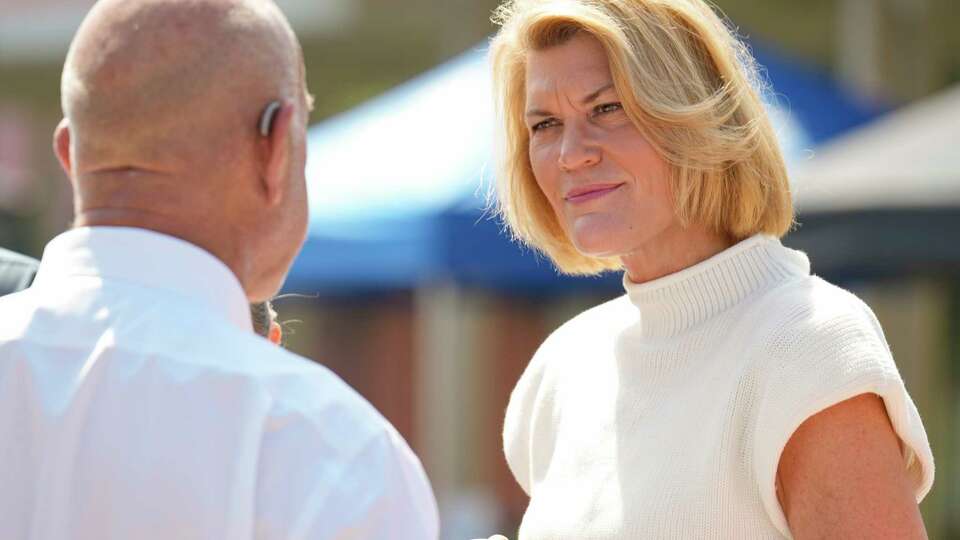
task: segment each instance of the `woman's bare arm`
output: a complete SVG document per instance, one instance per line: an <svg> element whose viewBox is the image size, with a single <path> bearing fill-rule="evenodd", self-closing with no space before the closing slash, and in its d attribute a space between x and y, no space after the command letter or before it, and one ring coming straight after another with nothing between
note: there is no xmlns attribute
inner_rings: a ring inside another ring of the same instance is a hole
<svg viewBox="0 0 960 540"><path fill-rule="evenodd" d="M926 533L900 449L900 442L891 425L881 398L874 394L862 394L833 406L807 419L790 438L780 459L777 478L777 494L794 537L799 540L864 538L879 539L926 539Z"/></svg>

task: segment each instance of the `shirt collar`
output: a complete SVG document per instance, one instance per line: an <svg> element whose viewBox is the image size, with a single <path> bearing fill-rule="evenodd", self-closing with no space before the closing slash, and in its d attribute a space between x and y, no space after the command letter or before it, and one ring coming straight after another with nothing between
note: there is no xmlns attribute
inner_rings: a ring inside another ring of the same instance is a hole
<svg viewBox="0 0 960 540"><path fill-rule="evenodd" d="M124 282L180 295L192 301L202 303L224 316L241 330L252 331L252 324L246 296L238 279L224 263L198 246L177 238L145 229L124 227L82 227L65 232L49 242L45 249L34 285L41 286L71 276L89 276Z"/></svg>
<svg viewBox="0 0 960 540"><path fill-rule="evenodd" d="M810 264L805 254L785 247L777 238L766 235L755 235L704 261L673 274L641 284L633 283L625 273L623 278L624 286L631 301L640 313L640 330L643 337L660 338L674 336L734 306L750 295L767 290L789 279L810 274Z"/></svg>

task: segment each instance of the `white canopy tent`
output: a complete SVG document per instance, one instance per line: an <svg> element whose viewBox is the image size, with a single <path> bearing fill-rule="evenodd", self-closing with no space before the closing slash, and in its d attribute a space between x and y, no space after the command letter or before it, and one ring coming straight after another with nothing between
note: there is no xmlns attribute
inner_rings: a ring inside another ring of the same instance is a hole
<svg viewBox="0 0 960 540"><path fill-rule="evenodd" d="M814 271L838 279L901 275L921 271L929 273L960 273L960 243L956 239L960 227L960 85L942 93L897 110L818 148L811 158L794 169L793 182L800 226L787 237L788 244L809 252L816 263Z"/></svg>
<svg viewBox="0 0 960 540"><path fill-rule="evenodd" d="M867 209L960 206L960 84L942 93L884 116L860 129L850 132L819 148L810 160L794 171L797 204L801 213Z"/></svg>

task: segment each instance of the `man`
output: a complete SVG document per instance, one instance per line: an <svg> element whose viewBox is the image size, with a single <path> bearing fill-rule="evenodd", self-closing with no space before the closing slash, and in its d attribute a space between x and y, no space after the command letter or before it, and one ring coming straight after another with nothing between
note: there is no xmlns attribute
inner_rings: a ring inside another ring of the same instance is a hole
<svg viewBox="0 0 960 540"><path fill-rule="evenodd" d="M304 173L306 125L309 105L300 48L286 20L270 0L100 0L82 24L67 55L62 82L63 119L54 136L55 153L74 186L76 226L47 245L34 284L26 291L0 300L0 538L35 539L426 539L437 537L436 504L419 462L396 431L364 400L327 370L274 346L253 334L248 305L274 296L305 237L307 214Z"/></svg>
<svg viewBox="0 0 960 540"><path fill-rule="evenodd" d="M37 262L33 259L5 249L0 248L0 297L27 288L32 282L36 273L37 267Z"/></svg>

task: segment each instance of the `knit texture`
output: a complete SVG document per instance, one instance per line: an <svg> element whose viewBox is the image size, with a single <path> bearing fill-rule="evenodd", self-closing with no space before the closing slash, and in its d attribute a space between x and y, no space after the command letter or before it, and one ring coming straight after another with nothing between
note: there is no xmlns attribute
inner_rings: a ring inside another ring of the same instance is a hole
<svg viewBox="0 0 960 540"><path fill-rule="evenodd" d="M586 311L563 325L542 344L514 389L505 417L504 444L506 458L516 480L531 497L518 537L523 540L569 538L588 539L704 538L766 539L792 537L774 491L780 454L792 434L807 417L862 392L881 395L893 426L903 443L904 463L912 479L918 501L931 489L934 471L933 459L918 411L906 391L875 316L856 296L813 276L806 256L767 236L756 236L681 272L639 286L624 278L626 295Z"/></svg>

